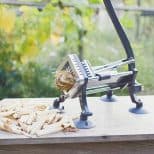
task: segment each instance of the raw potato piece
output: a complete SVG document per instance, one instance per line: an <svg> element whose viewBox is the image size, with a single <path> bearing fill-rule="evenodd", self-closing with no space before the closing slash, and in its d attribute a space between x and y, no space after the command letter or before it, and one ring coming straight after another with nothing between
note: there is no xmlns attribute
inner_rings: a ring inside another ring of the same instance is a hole
<svg viewBox="0 0 154 154"><path fill-rule="evenodd" d="M63 71L65 70L61 71L60 71L56 73L56 85L59 89L63 91L64 90L68 91L72 88L75 83L75 76L72 72L68 71Z"/></svg>

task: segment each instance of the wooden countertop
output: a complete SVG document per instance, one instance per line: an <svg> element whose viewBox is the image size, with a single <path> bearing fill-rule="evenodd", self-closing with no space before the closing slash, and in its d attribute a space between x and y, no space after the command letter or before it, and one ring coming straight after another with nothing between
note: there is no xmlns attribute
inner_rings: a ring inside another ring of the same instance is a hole
<svg viewBox="0 0 154 154"><path fill-rule="evenodd" d="M89 97L88 100L89 109L93 112L93 116L89 118L95 125L95 127L90 129L80 130L76 132L68 132L66 133L62 132L54 134L50 134L45 136L34 138L28 138L24 136L20 135L12 134L0 131L0 145L28 144L44 144L67 143L102 142L125 141L135 141L154 140L154 96L140 96L140 97L144 103L144 107L148 112L148 114L139 115L131 113L128 111L131 107L135 107L135 104L132 103L129 97L125 96L119 96L117 102L109 103L101 101L99 97ZM80 113L80 105L78 99L71 99L64 102L65 111L69 113ZM22 99L3 99L0 103L5 103L5 101L14 102L19 102L23 101L30 102L37 102L52 103L53 98L26 98Z"/></svg>

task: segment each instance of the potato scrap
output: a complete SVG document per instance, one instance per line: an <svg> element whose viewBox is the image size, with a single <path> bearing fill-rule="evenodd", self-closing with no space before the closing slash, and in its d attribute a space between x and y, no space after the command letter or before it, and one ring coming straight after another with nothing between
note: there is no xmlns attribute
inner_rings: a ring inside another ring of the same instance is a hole
<svg viewBox="0 0 154 154"><path fill-rule="evenodd" d="M40 104L34 103L30 104L30 102L27 106L27 103L15 103L11 104L6 102L1 104L0 105L0 130L6 131L7 132L14 133L27 136L28 137L40 136L58 132L61 131L75 132L77 130L73 122L73 119L80 116L74 116L72 117L60 112L56 109L50 110L48 110L50 104Z"/></svg>
<svg viewBox="0 0 154 154"><path fill-rule="evenodd" d="M60 71L56 73L56 85L59 89L63 91L64 90L68 91L72 88L75 83L76 79L75 81L75 76L72 72L64 70L62 71Z"/></svg>

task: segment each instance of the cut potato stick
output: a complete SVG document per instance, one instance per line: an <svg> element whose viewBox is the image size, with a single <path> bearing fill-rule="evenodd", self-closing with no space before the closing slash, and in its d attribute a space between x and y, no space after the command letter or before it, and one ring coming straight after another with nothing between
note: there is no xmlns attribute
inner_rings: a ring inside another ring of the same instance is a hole
<svg viewBox="0 0 154 154"><path fill-rule="evenodd" d="M27 133L28 131L28 125L27 125L24 123L20 121L18 121L19 125L20 125L21 129L22 130Z"/></svg>
<svg viewBox="0 0 154 154"><path fill-rule="evenodd" d="M36 120L37 113L35 112L31 112L33 113L29 114L29 116L27 120L27 124L30 125Z"/></svg>
<svg viewBox="0 0 154 154"><path fill-rule="evenodd" d="M43 111L48 107L45 105L38 105L34 107L37 111Z"/></svg>
<svg viewBox="0 0 154 154"><path fill-rule="evenodd" d="M19 134L21 134L21 131L19 126L18 128L16 121L8 119L9 118L3 118L1 119L3 123L3 129L8 132Z"/></svg>
<svg viewBox="0 0 154 154"><path fill-rule="evenodd" d="M57 113L54 113L50 115L47 121L48 124L52 124L55 118L56 114Z"/></svg>
<svg viewBox="0 0 154 154"><path fill-rule="evenodd" d="M55 123L62 119L63 116L58 113L58 115L57 113L52 122L53 123Z"/></svg>
<svg viewBox="0 0 154 154"><path fill-rule="evenodd" d="M45 134L55 133L63 130L68 127L72 127L75 128L73 121L69 118L69 117L65 116L58 122L50 125L47 125L44 129L40 130L39 129L36 133L37 136L47 135Z"/></svg>
<svg viewBox="0 0 154 154"><path fill-rule="evenodd" d="M5 112L0 112L0 116L6 117L11 115L15 113L15 111L7 111Z"/></svg>
<svg viewBox="0 0 154 154"><path fill-rule="evenodd" d="M21 116L22 117L18 120L21 122L27 124L27 121L29 117L29 115L25 115Z"/></svg>
<svg viewBox="0 0 154 154"><path fill-rule="evenodd" d="M36 135L39 136L45 135L49 134L56 133L63 130L62 126L61 128L61 123L56 124L48 125L48 127L44 128L46 129L36 131Z"/></svg>
<svg viewBox="0 0 154 154"><path fill-rule="evenodd" d="M33 126L32 124L30 128L29 127L29 132L27 132L33 135L35 135L37 131L41 130L41 129L43 126L46 120L47 119L43 119L41 120L34 123L33 122Z"/></svg>
<svg viewBox="0 0 154 154"><path fill-rule="evenodd" d="M4 123L1 119L0 117L0 130L4 130Z"/></svg>

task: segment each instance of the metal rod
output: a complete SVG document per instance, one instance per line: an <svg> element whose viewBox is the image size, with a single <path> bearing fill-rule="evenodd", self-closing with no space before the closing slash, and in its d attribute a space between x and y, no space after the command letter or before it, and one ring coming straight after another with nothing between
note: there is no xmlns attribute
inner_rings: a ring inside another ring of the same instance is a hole
<svg viewBox="0 0 154 154"><path fill-rule="evenodd" d="M103 86L90 88L87 88L86 92L87 90L86 94L87 92L87 95L94 94L100 92L102 92L107 91L111 89L109 86L104 86L106 85Z"/></svg>
<svg viewBox="0 0 154 154"><path fill-rule="evenodd" d="M131 46L128 38L122 26L119 21L118 17L117 16L110 0L103 0L104 3L108 13L115 28L115 30L116 30L119 37L125 50L126 56L127 54L127 59L135 58L134 57L134 55L133 50ZM129 71L130 71L135 69L135 62L133 63L128 65Z"/></svg>
<svg viewBox="0 0 154 154"><path fill-rule="evenodd" d="M123 60L119 61L118 61L114 63L112 63L108 65L102 66L100 66L97 68L93 70L98 73L98 72L112 69L119 67L123 65L134 63L135 61L136 60L132 59L127 61L121 61Z"/></svg>
<svg viewBox="0 0 154 154"><path fill-rule="evenodd" d="M123 59L113 62L109 64L103 65L102 66L94 66L93 69L95 68L96 71L97 69L105 68L105 67L108 67L123 62L123 61L126 61L126 59ZM96 68L95 68L96 67Z"/></svg>

